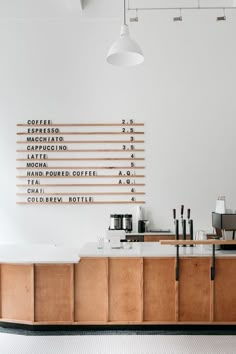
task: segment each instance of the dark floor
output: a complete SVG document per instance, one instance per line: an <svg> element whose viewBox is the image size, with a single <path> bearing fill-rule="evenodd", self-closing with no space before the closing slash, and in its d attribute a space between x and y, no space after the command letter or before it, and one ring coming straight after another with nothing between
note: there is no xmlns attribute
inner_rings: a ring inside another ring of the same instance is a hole
<svg viewBox="0 0 236 354"><path fill-rule="evenodd" d="M0 322L0 333L9 333L23 335L45 336L50 335L90 335L162 335L236 335L236 325L160 325L108 325L89 325L85 326L55 325L26 325Z"/></svg>

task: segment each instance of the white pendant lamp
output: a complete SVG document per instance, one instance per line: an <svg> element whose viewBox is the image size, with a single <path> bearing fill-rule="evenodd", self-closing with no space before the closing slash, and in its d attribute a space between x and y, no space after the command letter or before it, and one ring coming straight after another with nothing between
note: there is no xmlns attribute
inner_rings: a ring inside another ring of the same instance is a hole
<svg viewBox="0 0 236 354"><path fill-rule="evenodd" d="M118 40L113 43L109 50L107 57L107 62L114 65L126 67L140 64L144 61L144 57L141 49L135 41L130 38L129 34L129 30L128 26L126 22L126 0L124 0L124 23L121 27L120 36Z"/></svg>

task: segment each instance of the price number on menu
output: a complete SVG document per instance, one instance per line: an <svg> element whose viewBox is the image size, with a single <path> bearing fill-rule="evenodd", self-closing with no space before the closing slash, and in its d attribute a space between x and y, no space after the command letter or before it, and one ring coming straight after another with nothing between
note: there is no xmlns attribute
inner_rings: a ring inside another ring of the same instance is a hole
<svg viewBox="0 0 236 354"><path fill-rule="evenodd" d="M118 183L119 184L130 185L135 184L135 179L128 178L124 180L120 179ZM126 175L123 175L123 177L126 177Z"/></svg>
<svg viewBox="0 0 236 354"><path fill-rule="evenodd" d="M132 119L127 120L123 119L122 120L122 124L126 125L130 125L134 124L134 120Z"/></svg>
<svg viewBox="0 0 236 354"><path fill-rule="evenodd" d="M134 133L134 128L127 128L129 129L125 128L122 128L122 132L125 133L130 133L130 134Z"/></svg>
<svg viewBox="0 0 236 354"><path fill-rule="evenodd" d="M135 148L136 147L132 144L130 145L123 145L122 148L124 150L134 150Z"/></svg>
<svg viewBox="0 0 236 354"><path fill-rule="evenodd" d="M136 200L136 199L133 195L131 198L131 201L135 202ZM135 189L133 188L131 188L131 193L135 193Z"/></svg>
<svg viewBox="0 0 236 354"><path fill-rule="evenodd" d="M129 169L128 171L125 171L124 173L121 171L119 171L119 176L123 176L123 177L127 176L128 177L132 176L132 178L135 174L133 170L132 173Z"/></svg>

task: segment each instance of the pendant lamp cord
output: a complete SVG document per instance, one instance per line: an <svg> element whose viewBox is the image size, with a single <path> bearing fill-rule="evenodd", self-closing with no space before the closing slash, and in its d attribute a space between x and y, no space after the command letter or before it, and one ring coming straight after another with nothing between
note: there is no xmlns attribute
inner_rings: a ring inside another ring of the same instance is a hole
<svg viewBox="0 0 236 354"><path fill-rule="evenodd" d="M124 0L124 25L126 25L126 0Z"/></svg>

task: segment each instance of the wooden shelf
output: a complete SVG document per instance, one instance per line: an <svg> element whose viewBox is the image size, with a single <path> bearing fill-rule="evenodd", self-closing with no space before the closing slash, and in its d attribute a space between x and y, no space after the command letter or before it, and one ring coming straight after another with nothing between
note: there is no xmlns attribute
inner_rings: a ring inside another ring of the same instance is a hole
<svg viewBox="0 0 236 354"><path fill-rule="evenodd" d="M236 240L221 240L210 239L206 240L162 240L161 239L160 244L165 245L187 245L232 245L236 244Z"/></svg>

